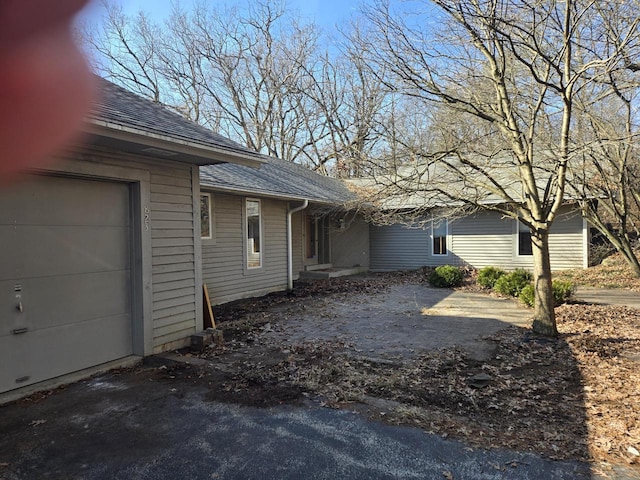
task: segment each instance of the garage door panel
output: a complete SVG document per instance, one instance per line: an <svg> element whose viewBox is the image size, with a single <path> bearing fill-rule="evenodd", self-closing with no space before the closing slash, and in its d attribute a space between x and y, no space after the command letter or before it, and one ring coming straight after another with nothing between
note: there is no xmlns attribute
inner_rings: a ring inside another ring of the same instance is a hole
<svg viewBox="0 0 640 480"><path fill-rule="evenodd" d="M20 299L16 299L15 285L11 282L0 282L3 302L0 335L9 334L13 329L24 328L31 330L51 328L53 326L83 322L89 319L129 314L130 297L129 270L96 273L57 277L49 277L23 280L20 285ZM18 308L18 304L22 304L22 312Z"/></svg>
<svg viewBox="0 0 640 480"><path fill-rule="evenodd" d="M60 177L30 176L0 191L0 204L4 205L0 213L0 225L16 225L127 225L129 221L129 211L128 184L112 183Z"/></svg>
<svg viewBox="0 0 640 480"><path fill-rule="evenodd" d="M130 355L132 351L127 347L132 341L129 315L119 315L114 317L94 319L85 322L62 326L51 329L34 331L19 335L0 337L0 356L3 360L0 366L0 385L6 390L22 387Z"/></svg>
<svg viewBox="0 0 640 480"><path fill-rule="evenodd" d="M21 187L0 192L0 328L0 393L131 355L133 351L132 336L131 260L130 189L127 184L56 177L32 176Z"/></svg>
<svg viewBox="0 0 640 480"><path fill-rule="evenodd" d="M86 273L107 270L125 270L130 262L128 250L122 247L129 241L129 227L93 227L33 226L20 226L14 227L2 226L0 230L0 236L6 249L0 257L0 279L14 278L19 275L32 277Z"/></svg>

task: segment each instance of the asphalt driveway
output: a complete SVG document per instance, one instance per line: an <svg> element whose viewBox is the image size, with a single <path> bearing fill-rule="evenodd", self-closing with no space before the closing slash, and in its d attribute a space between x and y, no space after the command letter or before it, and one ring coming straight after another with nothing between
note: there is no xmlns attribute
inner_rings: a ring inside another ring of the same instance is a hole
<svg viewBox="0 0 640 480"><path fill-rule="evenodd" d="M586 464L545 460L531 454L500 450L486 451L468 448L462 443L446 440L413 428L389 426L367 420L355 413L322 408L315 404L258 409L207 401L207 389L191 382L188 378L171 379L155 368L101 375L55 392L46 399L20 402L0 408L0 478L7 480L28 479L302 479L558 479L593 479Z"/></svg>

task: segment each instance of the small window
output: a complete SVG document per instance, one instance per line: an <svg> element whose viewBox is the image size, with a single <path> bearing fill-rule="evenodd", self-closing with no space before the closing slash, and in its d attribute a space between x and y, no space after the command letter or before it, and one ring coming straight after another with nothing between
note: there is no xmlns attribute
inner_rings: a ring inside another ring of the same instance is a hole
<svg viewBox="0 0 640 480"><path fill-rule="evenodd" d="M532 248L531 233L529 227L521 222L517 220L518 228L518 255L525 256L532 256Z"/></svg>
<svg viewBox="0 0 640 480"><path fill-rule="evenodd" d="M432 251L433 255L448 255L447 244L448 222L445 218L444 220L432 221Z"/></svg>
<svg viewBox="0 0 640 480"><path fill-rule="evenodd" d="M200 194L200 207L201 229L201 239L213 239L212 211L212 199L211 194L207 193Z"/></svg>
<svg viewBox="0 0 640 480"><path fill-rule="evenodd" d="M262 259L261 255L262 251L261 238L261 204L259 200L254 200L246 199L246 215L247 247L247 268L259 268L262 264Z"/></svg>

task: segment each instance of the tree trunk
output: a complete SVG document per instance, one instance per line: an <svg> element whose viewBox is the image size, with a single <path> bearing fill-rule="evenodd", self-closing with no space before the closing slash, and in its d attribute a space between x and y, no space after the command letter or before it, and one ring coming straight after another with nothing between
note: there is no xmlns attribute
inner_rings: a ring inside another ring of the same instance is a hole
<svg viewBox="0 0 640 480"><path fill-rule="evenodd" d="M606 225L601 220L597 213L592 210L587 210L586 214L589 221L597 230L605 236L618 252L622 254L625 260L635 276L640 278L640 262L633 249L631 240L628 235L624 232L621 234L617 234L608 229Z"/></svg>
<svg viewBox="0 0 640 480"><path fill-rule="evenodd" d="M635 277L640 278L640 263L632 248L631 243L628 238L624 238L627 240L622 242L622 249L618 249L625 259L628 265L631 269Z"/></svg>
<svg viewBox="0 0 640 480"><path fill-rule="evenodd" d="M535 291L533 330L536 333L548 336L557 336L558 332L555 318L549 250L549 235L548 230L538 230L532 233L532 248L534 269L533 276Z"/></svg>

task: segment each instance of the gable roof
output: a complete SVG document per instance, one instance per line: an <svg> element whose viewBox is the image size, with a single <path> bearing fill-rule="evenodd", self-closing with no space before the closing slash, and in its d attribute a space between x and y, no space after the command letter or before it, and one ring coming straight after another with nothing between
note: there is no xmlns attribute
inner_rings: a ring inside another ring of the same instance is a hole
<svg viewBox="0 0 640 480"><path fill-rule="evenodd" d="M340 205L355 199L356 197L341 180L325 176L312 171L298 164L273 157L262 156L265 162L256 170L239 165L223 164L200 167L200 180L201 186L223 191L292 200L307 200L318 203Z"/></svg>
<svg viewBox="0 0 640 480"><path fill-rule="evenodd" d="M222 162L231 162L256 167L263 162L260 154L187 119L182 116L100 77L96 77L99 95L86 119L86 130L93 135L93 143L105 146L117 147L133 153L144 154L197 165L203 165Z"/></svg>

